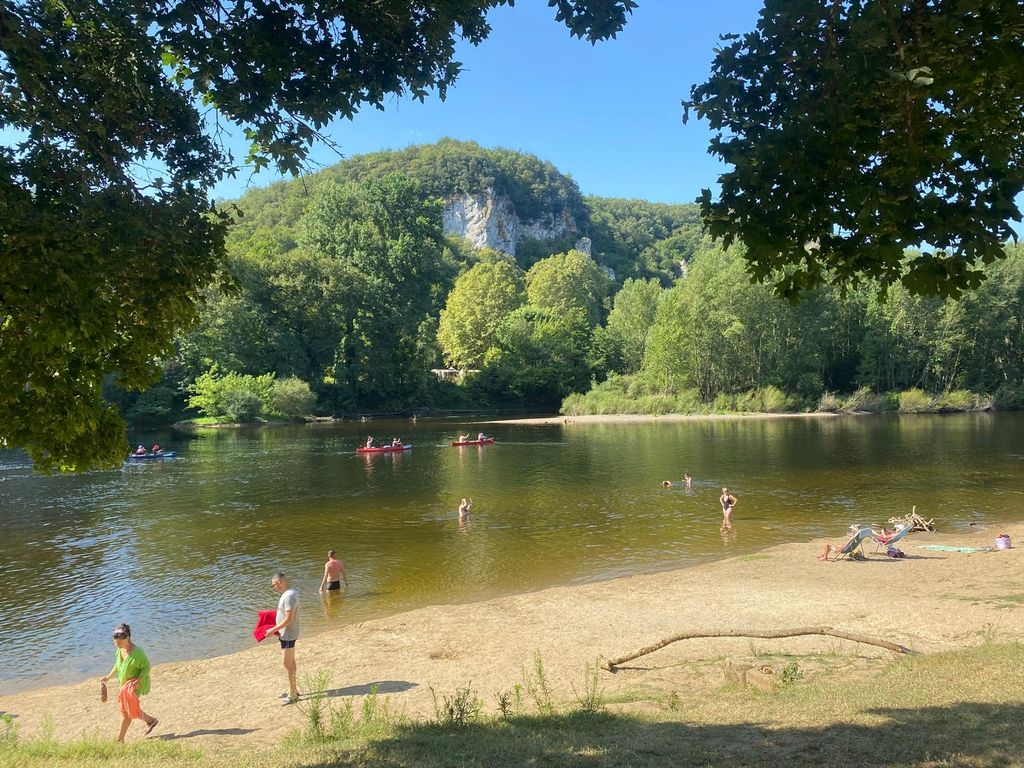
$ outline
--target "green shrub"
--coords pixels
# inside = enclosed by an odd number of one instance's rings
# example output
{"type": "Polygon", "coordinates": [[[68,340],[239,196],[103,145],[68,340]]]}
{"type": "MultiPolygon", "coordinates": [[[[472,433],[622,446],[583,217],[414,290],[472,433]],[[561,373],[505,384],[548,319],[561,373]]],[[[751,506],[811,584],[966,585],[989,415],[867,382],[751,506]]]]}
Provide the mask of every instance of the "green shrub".
{"type": "Polygon", "coordinates": [[[269,373],[258,377],[231,372],[221,375],[218,368],[215,366],[197,378],[187,389],[191,394],[188,406],[199,409],[205,416],[217,418],[222,417],[234,422],[252,421],[259,416],[271,401],[275,379],[274,375],[269,373]]]}
{"type": "Polygon", "coordinates": [[[817,407],[817,412],[830,413],[835,413],[839,411],[843,408],[842,400],[834,393],[825,392],[819,400],[817,407]]]}
{"type": "Polygon", "coordinates": [[[316,397],[306,382],[294,376],[274,381],[270,401],[267,408],[268,412],[288,418],[297,418],[310,415],[313,411],[316,403],[316,397]]]}
{"type": "Polygon", "coordinates": [[[482,702],[468,685],[464,688],[457,688],[453,696],[441,695],[440,702],[436,692],[433,687],[429,688],[432,697],[436,722],[443,727],[465,727],[477,721],[480,717],[482,709],[482,702]]]}
{"type": "Polygon", "coordinates": [[[719,393],[712,402],[710,406],[711,413],[724,413],[736,411],[736,405],[735,398],[725,393],[719,393]]]}
{"type": "Polygon", "coordinates": [[[1004,383],[997,388],[992,398],[993,407],[999,410],[1019,410],[1024,409],[1024,385],[1018,384],[1004,383]]]}
{"type": "Polygon", "coordinates": [[[676,395],[675,411],[681,413],[700,413],[705,409],[705,405],[701,400],[698,390],[694,389],[686,389],[676,395]]]}
{"type": "Polygon", "coordinates": [[[780,413],[792,410],[792,400],[787,395],[777,388],[773,386],[769,386],[759,391],[759,396],[761,403],[761,411],[765,413],[780,413]]]}
{"type": "Polygon", "coordinates": [[[885,397],[872,392],[868,387],[861,387],[845,399],[842,406],[842,411],[853,412],[870,412],[875,413],[882,412],[888,409],[885,397]]]}
{"type": "Polygon", "coordinates": [[[934,408],[940,412],[962,412],[978,410],[979,399],[977,395],[967,390],[952,390],[940,394],[934,398],[934,408]]]}
{"type": "Polygon", "coordinates": [[[899,411],[902,413],[919,413],[935,411],[935,400],[921,389],[917,388],[912,388],[899,393],[898,397],[899,405],[899,411]]]}
{"type": "Polygon", "coordinates": [[[243,389],[232,389],[223,393],[222,400],[223,416],[229,421],[235,423],[244,423],[254,421],[262,414],[263,404],[257,393],[243,389]]]}
{"type": "Polygon", "coordinates": [[[759,412],[761,409],[761,399],[757,390],[750,390],[745,392],[737,393],[734,398],[733,409],[740,412],[759,412]]]}

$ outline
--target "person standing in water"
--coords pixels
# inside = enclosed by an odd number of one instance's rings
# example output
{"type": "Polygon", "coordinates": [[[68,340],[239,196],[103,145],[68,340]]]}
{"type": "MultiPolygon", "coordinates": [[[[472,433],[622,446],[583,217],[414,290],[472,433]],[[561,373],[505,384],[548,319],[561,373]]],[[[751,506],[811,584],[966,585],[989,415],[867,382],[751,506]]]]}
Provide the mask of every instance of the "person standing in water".
{"type": "Polygon", "coordinates": [[[463,498],[458,509],[459,522],[464,522],[468,519],[469,513],[473,503],[471,499],[463,498]]]}
{"type": "Polygon", "coordinates": [[[340,591],[341,587],[341,581],[344,580],[346,590],[349,586],[347,575],[343,563],[337,556],[336,550],[332,549],[328,551],[328,559],[324,567],[324,572],[319,591],[323,595],[325,584],[327,591],[340,591]]]}
{"type": "Polygon", "coordinates": [[[116,674],[120,688],[117,698],[122,716],[117,742],[123,742],[132,719],[141,719],[147,725],[144,735],[148,736],[158,724],[158,720],[141,709],[140,697],[150,692],[150,663],[144,651],[132,643],[130,625],[121,622],[113,631],[113,641],[116,647],[114,665],[110,672],[100,680],[104,688],[108,679],[116,674]]]}
{"type": "Polygon", "coordinates": [[[683,482],[686,488],[690,489],[692,485],[692,478],[688,472],[684,472],[683,482]]]}
{"type": "Polygon", "coordinates": [[[725,528],[731,528],[731,515],[734,507],[737,501],[736,497],[730,494],[727,487],[723,487],[720,501],[723,513],[723,521],[722,526],[725,528]]]}

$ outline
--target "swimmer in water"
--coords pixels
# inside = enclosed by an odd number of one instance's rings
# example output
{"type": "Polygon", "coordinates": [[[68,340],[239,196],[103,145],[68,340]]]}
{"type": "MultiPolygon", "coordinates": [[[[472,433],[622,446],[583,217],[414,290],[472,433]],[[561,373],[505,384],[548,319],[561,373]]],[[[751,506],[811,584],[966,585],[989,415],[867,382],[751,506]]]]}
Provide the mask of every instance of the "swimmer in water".
{"type": "Polygon", "coordinates": [[[730,494],[727,487],[723,487],[720,501],[723,513],[723,519],[722,528],[731,528],[731,515],[734,507],[737,501],[736,497],[730,494]]]}
{"type": "Polygon", "coordinates": [[[319,591],[321,595],[325,590],[325,583],[327,591],[340,591],[341,587],[341,581],[344,580],[346,590],[349,586],[347,576],[343,563],[337,556],[336,550],[332,549],[328,553],[328,561],[325,563],[323,576],[319,591]]]}

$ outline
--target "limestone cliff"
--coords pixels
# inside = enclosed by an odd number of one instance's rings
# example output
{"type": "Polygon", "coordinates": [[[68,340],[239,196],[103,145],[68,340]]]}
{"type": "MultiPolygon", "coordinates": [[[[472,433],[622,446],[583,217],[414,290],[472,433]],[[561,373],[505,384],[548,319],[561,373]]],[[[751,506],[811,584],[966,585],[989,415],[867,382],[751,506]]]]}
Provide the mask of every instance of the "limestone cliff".
{"type": "Polygon", "coordinates": [[[570,213],[564,209],[558,214],[548,214],[537,220],[524,220],[519,217],[511,201],[503,195],[497,195],[491,188],[482,193],[454,195],[446,198],[444,210],[444,230],[446,234],[455,234],[468,240],[477,248],[487,247],[515,256],[517,245],[525,240],[553,240],[578,233],[578,224],[570,213]]]}

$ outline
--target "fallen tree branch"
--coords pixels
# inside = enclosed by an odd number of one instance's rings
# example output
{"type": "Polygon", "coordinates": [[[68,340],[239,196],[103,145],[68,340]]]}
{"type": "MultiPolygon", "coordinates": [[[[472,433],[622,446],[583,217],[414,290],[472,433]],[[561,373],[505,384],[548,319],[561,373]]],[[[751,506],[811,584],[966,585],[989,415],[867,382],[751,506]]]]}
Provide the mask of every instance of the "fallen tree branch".
{"type": "Polygon", "coordinates": [[[604,669],[613,672],[624,663],[658,650],[672,643],[688,639],[718,637],[747,637],[768,639],[810,635],[825,635],[879,647],[898,653],[910,654],[916,652],[904,646],[887,641],[856,634],[823,626],[813,626],[776,630],[740,629],[720,630],[707,630],[680,633],[643,648],[633,653],[605,661],[602,665],[604,669]]]}

